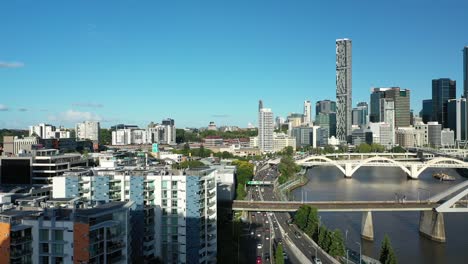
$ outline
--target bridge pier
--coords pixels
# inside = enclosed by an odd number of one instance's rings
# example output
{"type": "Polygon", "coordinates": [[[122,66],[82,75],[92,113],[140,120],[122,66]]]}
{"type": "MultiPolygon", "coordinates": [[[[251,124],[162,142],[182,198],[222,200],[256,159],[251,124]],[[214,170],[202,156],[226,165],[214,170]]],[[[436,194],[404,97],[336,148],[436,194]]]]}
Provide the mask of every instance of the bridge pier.
{"type": "Polygon", "coordinates": [[[419,174],[418,173],[418,166],[416,164],[412,164],[410,168],[410,174],[408,176],[412,179],[418,179],[419,174]]]}
{"type": "Polygon", "coordinates": [[[372,213],[369,211],[365,212],[364,211],[362,217],[361,232],[361,237],[366,240],[373,241],[374,239],[373,222],[372,217],[372,213]]]}
{"type": "Polygon", "coordinates": [[[348,163],[346,163],[345,166],[345,178],[352,178],[352,173],[353,169],[352,164],[348,163]]]}
{"type": "Polygon", "coordinates": [[[443,214],[433,211],[420,211],[420,225],[419,230],[421,234],[425,236],[434,241],[440,242],[444,242],[446,241],[444,221],[443,214]]]}

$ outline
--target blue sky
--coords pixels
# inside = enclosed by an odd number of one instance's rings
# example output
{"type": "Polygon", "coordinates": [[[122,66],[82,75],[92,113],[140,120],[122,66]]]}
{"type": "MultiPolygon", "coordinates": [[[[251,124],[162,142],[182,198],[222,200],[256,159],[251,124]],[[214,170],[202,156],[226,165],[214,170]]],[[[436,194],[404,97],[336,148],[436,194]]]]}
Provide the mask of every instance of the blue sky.
{"type": "Polygon", "coordinates": [[[468,44],[468,1],[366,1],[362,0],[348,1],[251,1],[19,1],[0,2],[0,128],[24,128],[39,121],[70,127],[76,122],[91,119],[101,120],[103,128],[118,123],[130,123],[143,126],[152,121],[158,122],[165,117],[175,118],[178,127],[202,127],[214,120],[218,125],[235,125],[246,127],[249,122],[256,124],[258,99],[263,99],[265,106],[272,108],[275,114],[285,116],[291,112],[301,112],[303,100],[335,99],[335,39],[344,37],[353,39],[353,105],[360,101],[368,101],[371,87],[398,86],[411,89],[411,108],[419,113],[422,99],[431,98],[431,79],[446,77],[457,80],[457,95],[462,93],[462,47],[468,44]]]}

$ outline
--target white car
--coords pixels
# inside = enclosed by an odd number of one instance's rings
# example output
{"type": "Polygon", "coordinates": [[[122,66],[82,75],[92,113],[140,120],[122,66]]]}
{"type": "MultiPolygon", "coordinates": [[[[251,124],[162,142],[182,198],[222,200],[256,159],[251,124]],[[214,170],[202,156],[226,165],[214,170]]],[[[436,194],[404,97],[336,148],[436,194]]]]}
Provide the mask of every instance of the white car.
{"type": "Polygon", "coordinates": [[[262,244],[258,244],[257,247],[259,249],[260,249],[264,246],[262,244]]]}

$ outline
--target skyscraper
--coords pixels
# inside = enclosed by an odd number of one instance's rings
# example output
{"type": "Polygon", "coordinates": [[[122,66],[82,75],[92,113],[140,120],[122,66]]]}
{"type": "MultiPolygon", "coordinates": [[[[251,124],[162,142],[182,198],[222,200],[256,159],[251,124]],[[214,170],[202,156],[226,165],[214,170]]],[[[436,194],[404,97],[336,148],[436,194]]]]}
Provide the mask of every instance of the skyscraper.
{"type": "Polygon", "coordinates": [[[337,138],[342,142],[347,142],[348,138],[351,134],[351,124],[352,88],[352,43],[350,39],[338,39],[336,42],[336,86],[337,108],[337,138]]]}
{"type": "Polygon", "coordinates": [[[327,100],[320,100],[322,101],[317,101],[316,106],[316,115],[318,115],[320,113],[325,113],[336,112],[336,103],[335,101],[327,100]]]}
{"type": "Polygon", "coordinates": [[[380,119],[381,115],[381,109],[380,103],[382,98],[394,100],[395,120],[394,127],[406,127],[410,126],[410,89],[402,89],[399,87],[391,87],[389,88],[373,88],[370,98],[370,122],[385,122],[380,119]]]}
{"type": "Polygon", "coordinates": [[[259,110],[258,133],[258,142],[261,152],[272,152],[273,150],[273,141],[274,123],[273,112],[268,108],[262,108],[259,110]]]}
{"type": "Polygon", "coordinates": [[[468,46],[465,46],[463,50],[464,57],[463,61],[464,85],[464,97],[467,98],[468,98],[468,46]]]}
{"type": "Polygon", "coordinates": [[[259,100],[259,113],[260,111],[263,107],[263,101],[261,100],[259,100]]]}
{"type": "Polygon", "coordinates": [[[430,121],[432,121],[432,99],[427,99],[422,101],[422,109],[420,115],[422,119],[423,122],[426,123],[430,121]]]}
{"type": "Polygon", "coordinates": [[[311,122],[311,102],[307,100],[308,101],[304,101],[304,106],[303,123],[306,124],[310,124],[311,122]]]}
{"type": "Polygon", "coordinates": [[[432,121],[438,121],[442,126],[442,128],[448,128],[447,115],[447,108],[448,100],[456,98],[456,81],[445,78],[437,79],[432,80],[432,121]]]}
{"type": "Polygon", "coordinates": [[[352,113],[352,124],[355,125],[361,126],[367,124],[368,120],[368,106],[366,102],[362,102],[358,103],[356,108],[353,108],[352,113]]]}
{"type": "Polygon", "coordinates": [[[455,136],[457,141],[465,140],[468,139],[467,132],[467,111],[466,98],[461,98],[459,99],[449,99],[447,107],[447,113],[448,118],[447,119],[448,127],[455,132],[455,136]]]}

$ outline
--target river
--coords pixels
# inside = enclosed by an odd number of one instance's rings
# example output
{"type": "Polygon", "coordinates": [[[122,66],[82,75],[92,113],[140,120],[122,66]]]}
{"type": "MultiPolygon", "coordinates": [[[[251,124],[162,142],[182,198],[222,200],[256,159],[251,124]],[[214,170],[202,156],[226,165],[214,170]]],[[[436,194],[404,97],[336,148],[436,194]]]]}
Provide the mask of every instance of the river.
{"type": "MultiPolygon", "coordinates": [[[[419,212],[373,212],[374,236],[374,242],[361,240],[360,235],[362,213],[320,213],[322,222],[329,228],[342,230],[344,237],[347,229],[348,234],[346,243],[348,247],[358,252],[360,247],[356,242],[362,243],[363,254],[378,259],[382,240],[385,234],[389,235],[399,263],[468,263],[468,213],[444,213],[446,237],[446,243],[434,242],[419,234],[419,212]]],[[[308,170],[307,174],[309,181],[306,185],[293,191],[293,199],[299,201],[303,199],[311,201],[342,200],[346,201],[389,200],[395,200],[396,193],[401,196],[406,196],[407,200],[417,200],[419,195],[421,199],[426,199],[431,196],[467,179],[458,175],[455,170],[442,170],[457,179],[452,182],[440,182],[432,177],[434,170],[428,169],[421,174],[418,180],[407,179],[406,175],[400,168],[387,168],[365,167],[359,169],[351,179],[346,179],[338,169],[333,167],[315,167],[308,170]]]]}

